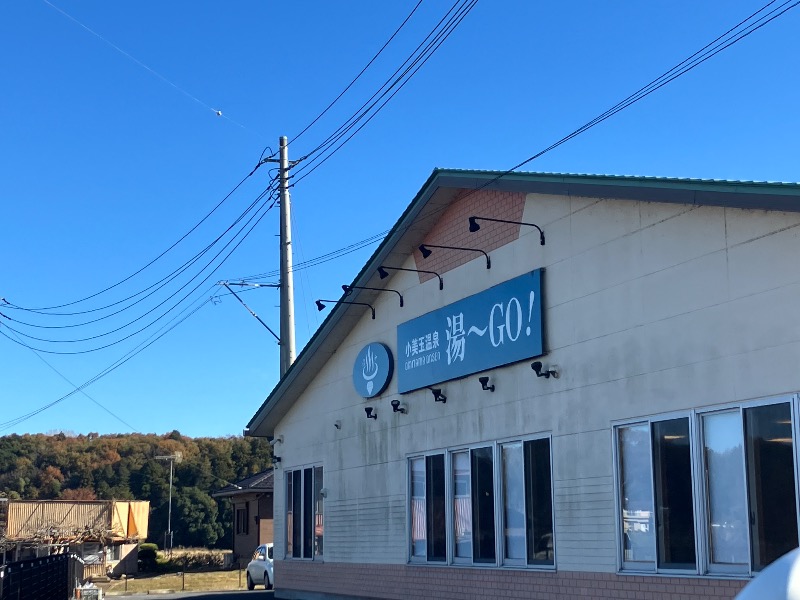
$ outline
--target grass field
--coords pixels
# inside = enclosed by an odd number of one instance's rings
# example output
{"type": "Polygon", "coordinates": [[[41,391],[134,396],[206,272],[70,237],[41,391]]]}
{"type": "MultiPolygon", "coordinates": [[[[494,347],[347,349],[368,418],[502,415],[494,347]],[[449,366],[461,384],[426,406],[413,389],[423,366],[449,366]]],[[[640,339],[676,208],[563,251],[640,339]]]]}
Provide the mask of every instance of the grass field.
{"type": "Polygon", "coordinates": [[[245,571],[236,569],[228,571],[188,572],[181,574],[174,573],[150,576],[144,574],[124,580],[115,581],[106,587],[106,592],[117,593],[125,591],[134,592],[148,592],[152,590],[197,591],[224,591],[242,589],[246,588],[245,571]]]}

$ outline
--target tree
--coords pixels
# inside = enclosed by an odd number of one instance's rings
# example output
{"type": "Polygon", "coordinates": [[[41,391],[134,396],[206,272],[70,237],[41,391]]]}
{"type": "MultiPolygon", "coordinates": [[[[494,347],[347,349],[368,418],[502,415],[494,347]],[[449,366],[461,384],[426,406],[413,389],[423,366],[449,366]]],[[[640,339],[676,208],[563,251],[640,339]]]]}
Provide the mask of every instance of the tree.
{"type": "Polygon", "coordinates": [[[92,501],[98,499],[93,489],[85,488],[78,488],[76,489],[69,489],[63,490],[59,498],[61,500],[92,501]]]}
{"type": "Polygon", "coordinates": [[[219,538],[223,536],[224,532],[223,528],[217,521],[218,508],[216,502],[206,493],[195,487],[182,488],[179,495],[174,499],[173,526],[175,545],[198,547],[207,547],[214,546],[219,538]]]}
{"type": "Polygon", "coordinates": [[[151,505],[149,536],[150,541],[162,541],[167,527],[169,488],[169,465],[156,461],[154,456],[182,452],[184,460],[175,469],[173,493],[173,526],[176,544],[208,546],[231,544],[229,532],[231,517],[227,506],[219,508],[209,494],[229,483],[250,476],[271,466],[271,447],[264,439],[235,437],[211,438],[190,438],[175,431],[163,436],[148,434],[79,435],[58,433],[54,435],[10,435],[0,437],[0,493],[10,498],[32,500],[55,498],[66,500],[123,499],[149,500],[151,505]]]}

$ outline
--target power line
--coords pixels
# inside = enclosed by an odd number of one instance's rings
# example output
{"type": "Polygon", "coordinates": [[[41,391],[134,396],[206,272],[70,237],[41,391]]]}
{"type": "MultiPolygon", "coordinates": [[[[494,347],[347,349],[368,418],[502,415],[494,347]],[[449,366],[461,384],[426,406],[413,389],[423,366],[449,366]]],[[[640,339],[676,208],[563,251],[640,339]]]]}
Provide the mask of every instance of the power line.
{"type": "MultiPolygon", "coordinates": [[[[363,120],[366,121],[316,165],[312,171],[330,158],[382,110],[385,106],[410,80],[452,33],[474,7],[478,0],[458,0],[412,53],[368,100],[342,125],[324,141],[301,158],[303,161],[321,152],[325,152],[337,143],[363,120]],[[376,109],[374,108],[385,98],[387,99],[376,109]],[[390,93],[395,88],[394,92],[390,93]]],[[[296,171],[294,178],[321,158],[320,154],[296,171]]],[[[306,177],[311,171],[296,181],[295,184],[306,177]]]]}
{"type": "MultiPolygon", "coordinates": [[[[59,305],[40,307],[23,307],[6,301],[7,305],[13,308],[24,310],[31,312],[48,311],[75,305],[96,297],[117,287],[141,273],[162,258],[179,244],[215,213],[218,208],[232,196],[255,171],[261,163],[239,182],[199,221],[188,231],[169,247],[141,268],[114,284],[83,298],[59,305]]],[[[136,297],[144,292],[139,292],[117,302],[102,307],[89,310],[66,313],[41,312],[41,314],[68,316],[91,313],[106,309],[136,297]]],[[[145,292],[151,288],[145,288],[145,292]]],[[[161,283],[162,280],[153,285],[161,283]]]]}
{"type": "MultiPolygon", "coordinates": [[[[405,81],[393,92],[386,99],[360,126],[335,148],[322,158],[318,156],[299,170],[297,174],[306,168],[311,167],[309,171],[300,177],[294,184],[298,183],[307,177],[331,158],[348,142],[366,126],[386,105],[408,82],[430,58],[438,48],[452,33],[457,26],[466,15],[465,12],[456,23],[438,43],[431,53],[427,55],[411,73],[405,81]],[[320,160],[316,164],[312,164],[317,160],[320,160]]],[[[477,2],[477,0],[473,0],[472,6],[470,6],[469,11],[477,2]]],[[[337,138],[340,139],[350,128],[337,138]]]]}
{"type": "MultiPolygon", "coordinates": [[[[207,246],[179,267],[166,276],[150,286],[124,299],[102,307],[81,311],[67,313],[45,312],[26,308],[6,302],[6,306],[23,311],[48,316],[73,316],[81,314],[87,314],[110,308],[156,288],[129,305],[119,310],[95,319],[79,323],[64,325],[42,325],[26,322],[3,315],[9,320],[27,326],[45,329],[61,329],[78,327],[96,323],[121,313],[133,307],[162,289],[194,264],[212,248],[242,220],[265,195],[274,192],[273,183],[259,195],[237,218],[228,228],[207,246]]],[[[128,322],[123,328],[127,327],[141,318],[128,322]]]]}
{"type": "MultiPolygon", "coordinates": [[[[207,276],[189,292],[158,317],[140,329],[122,338],[108,344],[87,350],[65,352],[49,350],[41,348],[34,348],[38,351],[50,354],[83,354],[102,350],[120,343],[142,332],[158,322],[188,298],[197,288],[208,280],[225,262],[229,257],[248,236],[264,216],[275,206],[277,198],[264,210],[266,202],[254,213],[242,227],[204,267],[188,282],[155,307],[135,320],[137,321],[151,313],[177,295],[195,279],[201,276],[237,238],[252,221],[256,219],[250,228],[242,237],[231,250],[207,276]]],[[[98,338],[108,334],[76,340],[46,340],[31,336],[12,328],[6,323],[1,323],[7,328],[14,332],[27,338],[50,343],[70,343],[86,341],[98,338]]],[[[118,328],[109,333],[114,333],[123,328],[118,328]]],[[[32,347],[26,344],[20,344],[31,349],[32,347]]],[[[0,313],[0,316],[8,318],[4,314],[0,313]]],[[[13,338],[7,338],[17,343],[13,338]]]]}
{"type": "Polygon", "coordinates": [[[110,47],[179,92],[206,109],[212,112],[215,116],[224,118],[233,124],[262,138],[262,134],[251,130],[242,124],[224,114],[220,109],[212,107],[206,103],[168,79],[161,74],[104,37],[59,7],[53,4],[48,0],[42,0],[42,2],[49,6],[94,36],[110,47]]]}
{"type": "Polygon", "coordinates": [[[374,62],[408,22],[422,3],[422,0],[419,0],[412,10],[401,24],[377,52],[354,78],[350,82],[334,100],[330,102],[326,108],[316,117],[299,133],[290,140],[292,142],[298,140],[302,135],[322,118],[356,82],[374,62]]]}
{"type": "MultiPolygon", "coordinates": [[[[153,334],[111,365],[75,389],[56,400],[27,414],[12,420],[0,423],[0,431],[6,430],[40,413],[70,397],[101,379],[121,366],[150,346],[194,314],[212,299],[204,296],[216,287],[212,285],[204,291],[200,299],[204,300],[189,313],[178,321],[179,316],[191,308],[191,303],[153,334]]],[[[250,228],[245,236],[236,245],[216,268],[204,281],[208,280],[214,273],[238,247],[255,227],[261,219],[274,205],[274,202],[250,228]]],[[[4,333],[0,327],[0,335],[13,342],[14,340],[4,333]]]]}
{"type": "MultiPolygon", "coordinates": [[[[95,399],[90,396],[81,388],[79,392],[100,408],[129,428],[133,431],[137,431],[134,427],[128,423],[118,415],[113,412],[95,399]]],[[[59,377],[65,381],[73,388],[77,389],[79,388],[62,373],[49,362],[38,352],[32,349],[30,351],[49,368],[56,373],[59,377]]]]}
{"type": "MultiPolygon", "coordinates": [[[[351,253],[378,242],[382,240],[390,230],[385,231],[360,241],[311,259],[293,264],[293,271],[299,271],[322,264],[351,253]]],[[[261,279],[279,276],[279,270],[273,270],[263,273],[236,278],[231,281],[251,281],[255,279],[261,279]]]]}
{"type": "MultiPolygon", "coordinates": [[[[742,29],[742,26],[764,11],[778,0],[772,0],[708,44],[615,105],[549,146],[463,195],[460,200],[477,193],[529,163],[595,126],[685,74],[722,51],[733,45],[799,5],[800,0],[788,0],[742,29]],[[740,29],[737,33],[731,36],[731,33],[740,29]]],[[[426,221],[437,216],[448,207],[443,207],[433,210],[419,220],[426,221]]]]}
{"type": "MultiPolygon", "coordinates": [[[[66,394],[55,400],[30,412],[10,420],[0,423],[0,431],[4,431],[21,423],[60,403],[90,386],[118,368],[172,330],[194,314],[208,302],[210,298],[202,298],[204,303],[198,305],[188,314],[176,322],[172,324],[184,312],[189,309],[191,305],[176,315],[160,329],[147,339],[96,375],[66,394]]],[[[0,335],[14,341],[7,335],[0,328],[0,335]]],[[[212,291],[213,286],[207,290],[212,291]]]]}

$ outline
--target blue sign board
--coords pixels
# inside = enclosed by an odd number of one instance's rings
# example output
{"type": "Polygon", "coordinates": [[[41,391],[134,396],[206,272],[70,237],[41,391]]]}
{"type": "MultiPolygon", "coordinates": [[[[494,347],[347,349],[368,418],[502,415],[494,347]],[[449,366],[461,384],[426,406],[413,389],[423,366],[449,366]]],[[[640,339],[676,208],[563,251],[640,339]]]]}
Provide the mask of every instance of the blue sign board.
{"type": "Polygon", "coordinates": [[[518,277],[399,325],[397,331],[398,373],[398,390],[402,393],[533,357],[543,355],[543,313],[541,291],[541,269],[518,277]]]}
{"type": "Polygon", "coordinates": [[[353,383],[357,392],[364,398],[372,398],[382,393],[390,382],[394,368],[393,358],[388,347],[383,344],[375,342],[367,345],[357,355],[353,369],[353,383]]]}

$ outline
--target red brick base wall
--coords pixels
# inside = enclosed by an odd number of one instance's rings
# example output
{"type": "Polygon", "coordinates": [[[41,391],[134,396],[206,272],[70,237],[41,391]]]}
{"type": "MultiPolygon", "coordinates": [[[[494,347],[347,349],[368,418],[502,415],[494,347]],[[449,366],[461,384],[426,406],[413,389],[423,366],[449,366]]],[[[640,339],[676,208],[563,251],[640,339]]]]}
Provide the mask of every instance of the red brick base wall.
{"type": "Polygon", "coordinates": [[[746,585],[747,580],[651,576],[636,576],[583,572],[546,572],[525,570],[422,566],[410,565],[361,565],[345,563],[321,563],[290,561],[275,561],[276,598],[299,600],[313,600],[327,598],[380,599],[402,600],[412,599],[461,600],[494,598],[501,599],[516,599],[571,600],[577,598],[617,599],[628,598],[640,600],[731,599],[746,585]]]}

